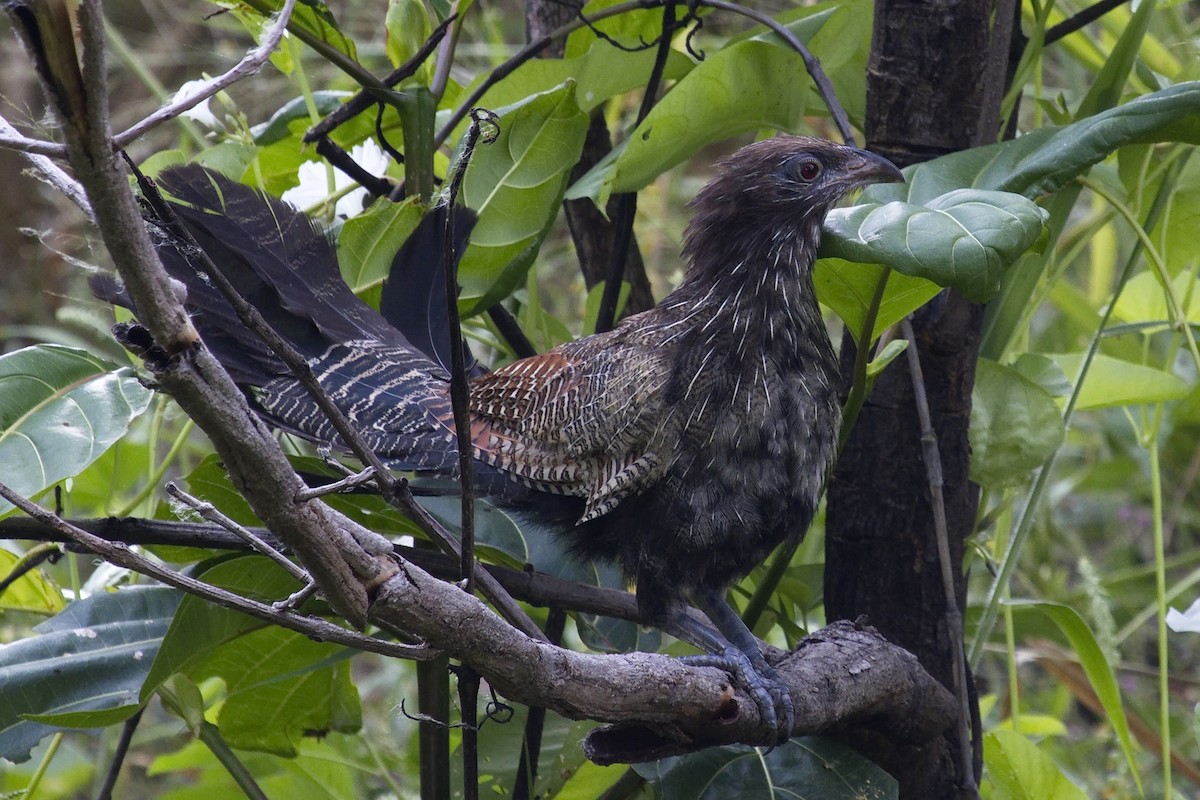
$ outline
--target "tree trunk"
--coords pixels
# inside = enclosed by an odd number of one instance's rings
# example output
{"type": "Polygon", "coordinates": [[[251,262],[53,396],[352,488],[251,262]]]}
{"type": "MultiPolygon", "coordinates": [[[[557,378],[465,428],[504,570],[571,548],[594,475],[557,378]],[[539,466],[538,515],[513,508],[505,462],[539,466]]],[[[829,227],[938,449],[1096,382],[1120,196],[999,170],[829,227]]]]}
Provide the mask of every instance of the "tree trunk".
{"type": "MultiPolygon", "coordinates": [[[[831,478],[828,495],[825,595],[828,620],[865,617],[889,639],[914,653],[926,669],[947,687],[953,687],[952,653],[927,480],[911,378],[905,359],[899,358],[879,377],[831,478]]],[[[866,135],[869,147],[904,166],[995,139],[1016,8],[1002,1],[995,10],[996,28],[989,27],[993,6],[983,0],[924,2],[920,0],[877,0],[868,73],[866,135]]],[[[959,609],[964,607],[966,582],[961,570],[964,539],[972,533],[978,502],[978,488],[969,482],[968,426],[983,308],[949,291],[914,316],[913,324],[944,473],[944,492],[959,609]]],[[[973,782],[962,779],[958,739],[953,732],[928,746],[900,751],[888,743],[859,740],[855,745],[900,780],[902,798],[928,800],[977,796],[969,787],[977,781],[981,765],[976,732],[973,782]]],[[[847,339],[842,348],[843,373],[848,376],[854,359],[854,344],[847,339]]],[[[977,700],[971,691],[972,715],[977,717],[977,700]]]]}

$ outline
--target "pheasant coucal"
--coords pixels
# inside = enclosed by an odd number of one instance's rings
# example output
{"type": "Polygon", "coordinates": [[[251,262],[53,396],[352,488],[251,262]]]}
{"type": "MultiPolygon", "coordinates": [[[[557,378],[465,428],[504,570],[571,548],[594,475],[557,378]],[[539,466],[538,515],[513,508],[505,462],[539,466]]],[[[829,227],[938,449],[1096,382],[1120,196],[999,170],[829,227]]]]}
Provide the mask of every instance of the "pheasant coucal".
{"type": "MultiPolygon", "coordinates": [[[[813,516],[821,483],[834,455],[839,419],[836,361],[814,292],[811,273],[826,212],[846,193],[871,183],[904,180],[895,165],[872,153],[814,138],[779,137],[748,145],[720,164],[719,172],[690,205],[696,210],[685,235],[686,272],[681,284],[655,308],[625,319],[618,327],[472,377],[470,388],[471,435],[482,488],[490,493],[547,509],[582,556],[616,561],[633,583],[646,620],[708,651],[690,661],[728,670],[750,691],[764,720],[786,738],[794,720],[788,691],[726,599],[725,592],[789,536],[802,536],[813,516]],[[705,611],[715,629],[683,613],[688,599],[705,611]]],[[[168,170],[159,180],[202,248],[275,328],[305,354],[321,383],[379,455],[395,468],[453,475],[456,468],[456,442],[449,396],[448,340],[426,288],[438,281],[392,273],[378,314],[355,297],[341,279],[332,245],[311,220],[291,207],[194,165],[168,170]]],[[[230,306],[187,260],[186,249],[164,233],[159,250],[169,271],[188,286],[187,302],[203,338],[269,422],[317,441],[337,443],[336,433],[280,360],[238,321],[230,306]]],[[[126,306],[129,300],[111,282],[97,281],[97,294],[126,306]]],[[[413,237],[437,239],[433,222],[413,237]]]]}

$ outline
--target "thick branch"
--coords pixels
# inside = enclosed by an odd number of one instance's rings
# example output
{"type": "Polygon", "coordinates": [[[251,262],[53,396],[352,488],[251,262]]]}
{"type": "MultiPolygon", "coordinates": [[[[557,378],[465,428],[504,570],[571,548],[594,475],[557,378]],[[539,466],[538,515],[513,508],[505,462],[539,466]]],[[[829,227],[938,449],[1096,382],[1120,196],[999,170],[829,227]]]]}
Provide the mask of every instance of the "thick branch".
{"type": "MultiPolygon", "coordinates": [[[[379,622],[400,626],[428,640],[427,644],[470,663],[511,700],[552,709],[567,716],[617,723],[592,733],[588,743],[589,756],[602,763],[646,760],[733,741],[768,742],[773,732],[759,727],[755,703],[730,686],[728,676],[717,670],[684,666],[674,659],[657,655],[598,656],[574,653],[523,637],[478,601],[407,562],[403,574],[385,586],[373,611],[379,622]]],[[[853,734],[857,730],[920,744],[951,725],[955,711],[953,696],[923,671],[913,656],[883,639],[872,629],[841,621],[807,638],[790,655],[775,650],[773,658],[797,705],[796,735],[815,733],[853,734]]],[[[531,603],[640,621],[636,602],[630,593],[585,586],[538,573],[486,566],[515,597],[531,603]]],[[[140,544],[162,543],[245,550],[244,541],[214,525],[130,519],[73,520],[71,524],[98,536],[140,544]]],[[[60,531],[36,520],[11,519],[0,522],[0,532],[4,537],[72,540],[60,531]]],[[[458,570],[457,561],[443,554],[397,548],[424,568],[451,578],[458,570]]],[[[270,540],[270,534],[258,528],[255,532],[270,540]]]]}
{"type": "MultiPolygon", "coordinates": [[[[623,727],[601,731],[588,745],[590,757],[599,762],[640,761],[732,742],[770,744],[776,740],[776,730],[762,723],[755,703],[720,670],[688,666],[666,655],[638,653],[617,656],[576,653],[519,635],[478,600],[406,563],[379,591],[371,616],[396,622],[431,645],[472,665],[505,697],[524,704],[549,708],[567,717],[617,723],[623,727]]],[[[845,622],[811,637],[776,665],[798,705],[793,735],[847,730],[863,724],[878,735],[882,726],[908,742],[928,740],[947,728],[954,719],[954,700],[948,692],[922,670],[913,656],[889,643],[873,631],[845,622]]]]}

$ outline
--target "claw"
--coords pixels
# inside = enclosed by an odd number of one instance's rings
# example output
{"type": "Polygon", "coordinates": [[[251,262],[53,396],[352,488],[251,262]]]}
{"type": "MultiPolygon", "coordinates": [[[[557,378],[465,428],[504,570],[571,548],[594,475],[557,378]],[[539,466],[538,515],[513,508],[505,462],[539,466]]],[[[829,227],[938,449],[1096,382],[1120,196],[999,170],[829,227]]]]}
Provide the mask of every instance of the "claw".
{"type": "Polygon", "coordinates": [[[701,666],[718,668],[730,673],[754,700],[761,718],[765,724],[776,730],[777,736],[774,746],[787,742],[794,724],[794,708],[788,689],[774,669],[763,660],[758,664],[736,647],[730,646],[718,654],[707,654],[684,656],[679,661],[692,666],[701,666]]]}
{"type": "Polygon", "coordinates": [[[777,672],[765,659],[757,640],[724,599],[720,591],[710,590],[702,593],[696,598],[715,626],[716,630],[685,614],[677,614],[667,621],[669,631],[706,650],[709,654],[683,657],[682,662],[696,666],[710,666],[729,672],[756,702],[762,720],[776,731],[775,747],[787,741],[795,724],[795,709],[787,687],[777,672]]]}

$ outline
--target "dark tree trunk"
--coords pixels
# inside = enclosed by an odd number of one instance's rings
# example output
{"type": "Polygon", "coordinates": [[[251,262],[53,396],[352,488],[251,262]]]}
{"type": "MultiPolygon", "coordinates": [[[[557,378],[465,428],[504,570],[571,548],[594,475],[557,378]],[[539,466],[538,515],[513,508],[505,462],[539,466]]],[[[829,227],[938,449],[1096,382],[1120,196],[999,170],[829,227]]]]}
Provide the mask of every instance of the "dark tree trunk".
{"type": "MultiPolygon", "coordinates": [[[[936,545],[932,510],[910,375],[904,358],[898,359],[879,377],[829,483],[825,591],[828,620],[864,616],[888,638],[914,653],[929,672],[949,688],[953,686],[952,651],[936,545]]],[[[924,2],[917,0],[877,0],[868,73],[866,135],[869,147],[903,166],[994,140],[1006,80],[1014,7],[1001,1],[995,10],[996,28],[989,25],[994,6],[983,0],[924,2]]],[[[960,570],[965,539],[973,530],[978,500],[978,489],[968,481],[968,425],[983,309],[951,291],[914,316],[913,323],[945,479],[944,491],[959,608],[965,604],[965,578],[960,570]]],[[[922,749],[898,749],[894,743],[859,741],[854,744],[901,781],[901,798],[927,800],[975,796],[960,774],[961,755],[953,731],[922,749]]],[[[844,374],[849,375],[855,347],[847,340],[842,351],[844,374]]],[[[972,755],[978,780],[978,752],[972,755]]]]}

